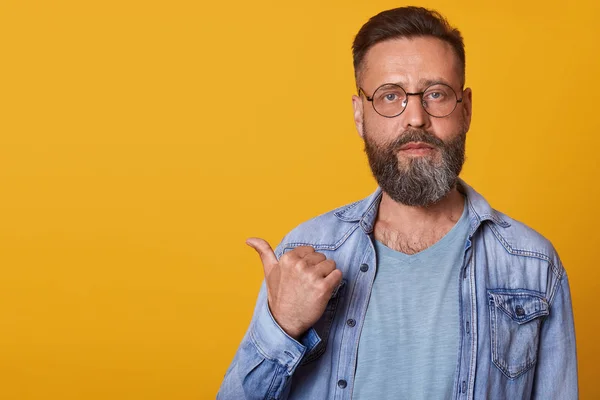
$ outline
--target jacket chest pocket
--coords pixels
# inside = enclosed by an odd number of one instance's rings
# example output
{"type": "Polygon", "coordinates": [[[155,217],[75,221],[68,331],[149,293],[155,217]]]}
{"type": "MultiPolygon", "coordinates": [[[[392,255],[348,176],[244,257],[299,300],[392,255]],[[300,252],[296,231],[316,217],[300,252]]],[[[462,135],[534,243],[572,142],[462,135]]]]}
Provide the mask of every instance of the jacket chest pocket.
{"type": "Polygon", "coordinates": [[[313,327],[321,339],[321,341],[310,353],[306,354],[300,364],[303,365],[311,362],[317,359],[325,352],[330,332],[336,313],[340,299],[345,291],[346,281],[343,279],[333,293],[322,316],[313,327]]]}
{"type": "Polygon", "coordinates": [[[549,307],[547,301],[540,293],[522,289],[497,289],[488,291],[488,300],[490,317],[492,362],[510,379],[516,379],[534,366],[537,360],[540,328],[543,318],[549,314],[549,307]]]}

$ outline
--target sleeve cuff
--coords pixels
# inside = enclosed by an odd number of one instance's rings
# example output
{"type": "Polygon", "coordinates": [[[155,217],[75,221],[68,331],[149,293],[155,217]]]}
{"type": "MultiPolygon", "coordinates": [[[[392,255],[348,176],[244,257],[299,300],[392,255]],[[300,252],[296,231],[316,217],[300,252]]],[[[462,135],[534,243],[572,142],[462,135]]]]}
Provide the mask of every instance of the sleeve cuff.
{"type": "Polygon", "coordinates": [[[292,374],[304,355],[311,351],[319,344],[321,340],[314,328],[310,328],[298,341],[289,336],[277,323],[273,317],[266,302],[265,302],[254,321],[250,330],[250,334],[253,342],[266,358],[274,360],[287,367],[288,374],[292,374]]]}

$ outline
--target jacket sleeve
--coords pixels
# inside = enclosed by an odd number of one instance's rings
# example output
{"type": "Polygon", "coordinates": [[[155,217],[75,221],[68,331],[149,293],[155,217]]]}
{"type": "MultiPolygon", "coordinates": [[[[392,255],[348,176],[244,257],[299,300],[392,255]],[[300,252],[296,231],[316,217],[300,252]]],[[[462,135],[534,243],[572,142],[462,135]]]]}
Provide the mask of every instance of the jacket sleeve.
{"type": "Polygon", "coordinates": [[[266,285],[263,281],[250,325],[224,378],[217,396],[218,400],[266,399],[281,400],[287,399],[293,374],[305,354],[311,351],[321,340],[312,327],[298,342],[286,334],[273,318],[268,307],[266,285]]]}
{"type": "Polygon", "coordinates": [[[539,350],[532,399],[539,400],[578,400],[578,381],[576,347],[573,314],[569,286],[567,276],[564,272],[562,276],[556,283],[557,288],[550,306],[550,313],[542,325],[540,335],[539,350]]]}

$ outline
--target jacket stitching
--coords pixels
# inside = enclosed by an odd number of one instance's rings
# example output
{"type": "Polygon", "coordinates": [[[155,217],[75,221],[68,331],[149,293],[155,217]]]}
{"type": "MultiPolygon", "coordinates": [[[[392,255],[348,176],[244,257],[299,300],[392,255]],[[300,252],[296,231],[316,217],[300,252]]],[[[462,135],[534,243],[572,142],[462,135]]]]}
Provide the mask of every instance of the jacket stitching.
{"type": "MultiPolygon", "coordinates": [[[[286,367],[284,367],[277,363],[275,373],[274,373],[269,386],[266,394],[264,398],[264,400],[269,400],[278,398],[275,394],[277,390],[275,386],[275,381],[276,381],[278,377],[282,375],[280,371],[286,367]]],[[[283,381],[283,376],[282,379],[283,381]]]]}
{"type": "Polygon", "coordinates": [[[315,250],[337,250],[352,234],[359,226],[358,224],[354,224],[336,243],[332,244],[323,244],[304,242],[289,242],[282,246],[283,252],[287,249],[292,249],[296,247],[303,246],[310,246],[315,248],[315,250]]]}
{"type": "Polygon", "coordinates": [[[492,224],[488,224],[494,235],[503,246],[508,253],[513,255],[520,256],[537,258],[542,260],[548,262],[553,272],[558,279],[562,278],[563,271],[556,266],[548,255],[538,252],[529,250],[513,248],[502,236],[492,224]]]}

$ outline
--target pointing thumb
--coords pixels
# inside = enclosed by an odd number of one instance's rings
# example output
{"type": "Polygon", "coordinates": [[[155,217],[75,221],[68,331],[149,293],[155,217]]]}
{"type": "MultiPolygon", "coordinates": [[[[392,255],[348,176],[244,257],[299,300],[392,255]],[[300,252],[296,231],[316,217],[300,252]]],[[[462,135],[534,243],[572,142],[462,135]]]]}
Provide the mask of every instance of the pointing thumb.
{"type": "Polygon", "coordinates": [[[250,238],[246,240],[246,244],[254,249],[259,255],[261,259],[263,265],[265,276],[266,277],[270,272],[273,267],[279,263],[271,247],[268,242],[263,239],[259,238],[250,238]]]}

